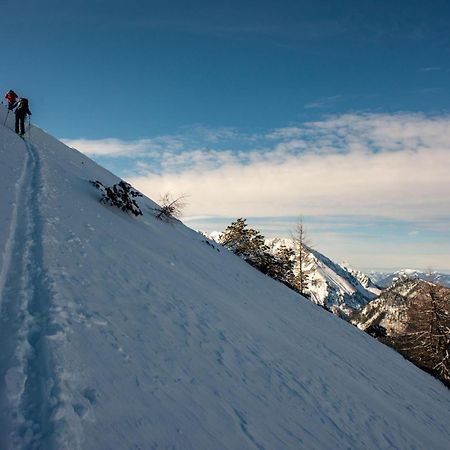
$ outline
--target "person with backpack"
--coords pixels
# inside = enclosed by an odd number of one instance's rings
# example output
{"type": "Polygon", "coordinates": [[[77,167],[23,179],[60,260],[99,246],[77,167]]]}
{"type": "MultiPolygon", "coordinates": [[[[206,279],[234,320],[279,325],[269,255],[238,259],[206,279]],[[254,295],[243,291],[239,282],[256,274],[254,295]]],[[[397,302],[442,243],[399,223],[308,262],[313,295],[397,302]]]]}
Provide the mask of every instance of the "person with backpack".
{"type": "Polygon", "coordinates": [[[17,107],[15,110],[15,114],[16,118],[15,123],[15,130],[17,134],[22,137],[25,133],[25,119],[27,114],[31,116],[32,114],[29,109],[28,99],[24,98],[20,98],[17,103],[17,107]]]}
{"type": "Polygon", "coordinates": [[[17,103],[17,100],[18,96],[13,90],[9,90],[5,95],[5,97],[8,103],[8,110],[11,111],[13,110],[17,103]]]}

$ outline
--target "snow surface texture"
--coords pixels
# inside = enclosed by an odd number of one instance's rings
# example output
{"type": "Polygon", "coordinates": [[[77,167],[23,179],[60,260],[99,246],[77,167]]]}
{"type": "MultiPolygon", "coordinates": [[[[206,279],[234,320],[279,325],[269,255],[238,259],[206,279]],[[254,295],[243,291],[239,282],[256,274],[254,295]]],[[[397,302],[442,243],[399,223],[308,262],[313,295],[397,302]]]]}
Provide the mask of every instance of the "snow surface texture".
{"type": "Polygon", "coordinates": [[[155,219],[152,200],[138,199],[144,216],[137,218],[99,202],[99,193],[88,181],[97,179],[110,186],[119,179],[78,152],[67,147],[34,126],[24,142],[9,129],[0,125],[1,260],[0,373],[0,448],[5,449],[248,449],[449,449],[450,393],[443,385],[367,335],[262,274],[227,251],[177,222],[171,224],[155,219]]]}

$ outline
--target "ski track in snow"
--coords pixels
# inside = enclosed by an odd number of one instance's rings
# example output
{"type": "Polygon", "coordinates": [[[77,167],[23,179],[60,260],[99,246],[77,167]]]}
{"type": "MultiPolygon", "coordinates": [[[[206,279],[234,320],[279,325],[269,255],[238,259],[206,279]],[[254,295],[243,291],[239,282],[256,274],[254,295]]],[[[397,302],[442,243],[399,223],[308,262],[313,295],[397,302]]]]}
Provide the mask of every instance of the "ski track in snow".
{"type": "Polygon", "coordinates": [[[27,449],[51,448],[51,417],[55,386],[51,381],[50,362],[47,358],[46,343],[48,312],[51,299],[51,293],[47,276],[43,266],[42,237],[42,222],[39,211],[40,175],[40,160],[37,151],[30,142],[25,141],[26,153],[24,169],[16,189],[17,200],[13,214],[8,242],[7,256],[2,267],[2,299],[0,341],[2,345],[2,353],[0,357],[0,401],[1,406],[0,427],[9,433],[2,432],[1,438],[9,441],[9,448],[27,449]]]}
{"type": "Polygon", "coordinates": [[[19,198],[22,191],[28,166],[27,161],[28,155],[27,153],[21,174],[16,184],[15,191],[14,206],[13,208],[12,217],[8,233],[8,237],[5,246],[3,262],[0,272],[0,312],[2,303],[3,296],[8,270],[11,266],[12,250],[14,243],[15,232],[17,225],[17,218],[19,206],[19,198]]]}

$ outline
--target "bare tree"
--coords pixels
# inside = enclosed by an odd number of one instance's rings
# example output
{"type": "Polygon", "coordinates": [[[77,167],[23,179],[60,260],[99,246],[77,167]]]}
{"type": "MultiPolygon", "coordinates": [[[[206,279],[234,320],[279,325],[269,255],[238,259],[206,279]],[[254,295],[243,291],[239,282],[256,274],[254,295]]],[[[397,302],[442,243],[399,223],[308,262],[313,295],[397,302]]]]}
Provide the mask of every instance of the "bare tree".
{"type": "Polygon", "coordinates": [[[309,272],[308,267],[311,263],[309,253],[306,247],[309,245],[309,241],[303,221],[302,217],[300,217],[292,234],[292,238],[294,243],[295,261],[294,265],[295,275],[294,284],[299,293],[303,295],[307,295],[308,289],[309,272]]]}
{"type": "Polygon", "coordinates": [[[433,368],[437,373],[440,378],[450,384],[450,316],[449,314],[450,298],[443,293],[439,291],[438,286],[430,284],[430,288],[429,292],[430,300],[431,318],[429,328],[431,344],[430,346],[436,357],[436,363],[433,368]]]}
{"type": "Polygon", "coordinates": [[[450,289],[431,283],[423,282],[426,288],[421,289],[416,295],[412,306],[408,312],[409,326],[399,350],[420,367],[439,377],[446,385],[450,386],[450,289]]]}
{"type": "Polygon", "coordinates": [[[166,219],[177,218],[181,216],[184,209],[186,205],[186,195],[182,195],[175,198],[168,192],[161,197],[159,201],[160,205],[157,211],[156,217],[160,219],[166,219]]]}

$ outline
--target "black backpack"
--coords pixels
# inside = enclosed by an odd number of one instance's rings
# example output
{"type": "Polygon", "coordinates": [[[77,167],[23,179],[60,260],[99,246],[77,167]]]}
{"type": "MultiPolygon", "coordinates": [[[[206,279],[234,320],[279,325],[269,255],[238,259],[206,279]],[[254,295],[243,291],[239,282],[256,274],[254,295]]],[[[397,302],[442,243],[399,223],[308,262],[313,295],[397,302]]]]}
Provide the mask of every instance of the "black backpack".
{"type": "Polygon", "coordinates": [[[24,98],[21,98],[18,102],[17,110],[28,110],[28,99],[24,98]]]}

